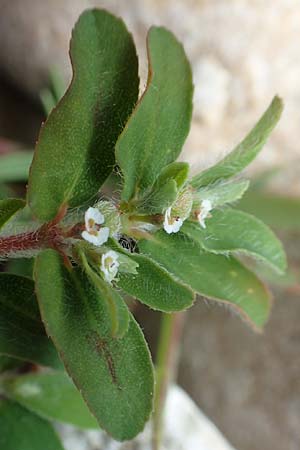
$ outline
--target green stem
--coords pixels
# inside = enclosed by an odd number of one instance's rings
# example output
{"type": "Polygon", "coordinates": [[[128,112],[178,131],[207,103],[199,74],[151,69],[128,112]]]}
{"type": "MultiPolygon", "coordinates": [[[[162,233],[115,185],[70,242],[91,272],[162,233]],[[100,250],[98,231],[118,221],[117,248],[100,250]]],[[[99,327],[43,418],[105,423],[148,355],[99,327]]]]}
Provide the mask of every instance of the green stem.
{"type": "Polygon", "coordinates": [[[176,379],[178,366],[180,343],[185,317],[185,312],[168,314],[162,313],[160,332],[156,362],[156,385],[153,420],[153,427],[152,446],[153,450],[160,450],[163,433],[163,426],[164,410],[169,384],[176,379]]]}

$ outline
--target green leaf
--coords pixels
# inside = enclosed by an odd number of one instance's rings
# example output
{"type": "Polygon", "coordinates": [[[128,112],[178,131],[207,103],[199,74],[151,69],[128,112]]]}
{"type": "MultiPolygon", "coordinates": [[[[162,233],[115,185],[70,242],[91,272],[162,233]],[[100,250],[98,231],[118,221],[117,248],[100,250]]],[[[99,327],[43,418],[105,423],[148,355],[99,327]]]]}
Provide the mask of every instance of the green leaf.
{"type": "Polygon", "coordinates": [[[34,292],[34,285],[33,281],[27,278],[7,273],[0,273],[0,354],[14,357],[22,360],[29,361],[42,365],[58,368],[62,366],[57,353],[49,338],[45,334],[44,328],[41,321],[37,304],[34,292]]]}
{"type": "Polygon", "coordinates": [[[61,444],[57,435],[50,424],[22,407],[13,402],[6,400],[0,398],[0,448],[4,450],[42,450],[63,450],[62,444],[61,444]]]}
{"type": "Polygon", "coordinates": [[[119,252],[118,257],[118,261],[120,265],[119,268],[119,272],[127,273],[128,274],[132,274],[136,275],[138,273],[137,271],[138,263],[137,263],[127,255],[124,249],[123,248],[124,251],[121,255],[119,252]]]}
{"type": "Polygon", "coordinates": [[[138,94],[138,72],[136,50],[131,36],[121,20],[102,10],[88,10],[82,14],[73,31],[70,48],[70,52],[73,68],[73,79],[68,90],[57,106],[50,114],[41,131],[30,173],[28,192],[29,203],[36,217],[46,221],[54,218],[62,205],[77,206],[94,196],[111,172],[114,164],[114,149],[115,143],[136,102],[138,94]]]}
{"type": "Polygon", "coordinates": [[[237,205],[238,208],[244,211],[255,215],[270,226],[280,230],[293,231],[300,231],[300,198],[292,197],[270,193],[249,191],[237,205]]]}
{"type": "Polygon", "coordinates": [[[172,312],[184,310],[192,305],[194,300],[194,294],[192,290],[177,279],[161,266],[147,256],[135,254],[130,256],[138,264],[137,275],[119,273],[119,277],[118,286],[130,295],[138,299],[143,303],[154,309],[166,312],[172,312]]]}
{"type": "Polygon", "coordinates": [[[175,162],[170,164],[163,169],[152,187],[145,191],[144,195],[138,200],[131,203],[132,207],[139,213],[144,214],[158,214],[163,212],[175,202],[179,191],[183,186],[187,179],[189,171],[189,167],[188,163],[180,162],[175,162]]]}
{"type": "Polygon", "coordinates": [[[114,289],[107,285],[107,283],[103,282],[106,286],[105,287],[106,289],[102,291],[103,297],[107,293],[105,297],[107,302],[107,297],[111,297],[113,302],[114,313],[116,317],[116,321],[117,325],[115,330],[113,330],[112,336],[116,338],[121,338],[127,333],[129,325],[130,318],[130,314],[127,306],[124,300],[114,289]]]}
{"type": "Polygon", "coordinates": [[[202,295],[231,305],[257,329],[261,329],[268,317],[270,308],[270,297],[264,286],[256,276],[231,256],[217,255],[205,252],[198,243],[181,233],[168,235],[163,230],[154,235],[153,240],[144,240],[139,243],[140,250],[151,257],[193,289],[202,295]]]}
{"type": "Polygon", "coordinates": [[[32,161],[33,157],[33,152],[29,151],[16,151],[0,157],[0,183],[26,181],[28,178],[30,165],[32,161]]]}
{"type": "Polygon", "coordinates": [[[174,203],[177,197],[177,185],[175,180],[169,179],[165,184],[160,187],[155,186],[149,193],[145,193],[145,195],[137,201],[133,202],[132,206],[138,213],[143,214],[158,214],[163,212],[167,208],[174,203]]]}
{"type": "Polygon", "coordinates": [[[281,243],[270,229],[264,223],[252,216],[243,212],[232,209],[226,209],[222,210],[213,210],[211,218],[206,221],[206,229],[202,228],[198,222],[185,222],[182,228],[182,232],[186,234],[201,245],[207,251],[219,254],[242,253],[259,259],[268,264],[277,272],[282,273],[285,271],[287,264],[285,254],[281,243]]]}
{"type": "Polygon", "coordinates": [[[183,186],[187,180],[189,173],[189,164],[184,162],[175,162],[168,165],[162,170],[157,179],[154,186],[161,187],[169,180],[176,180],[177,189],[180,190],[183,186]]]}
{"type": "Polygon", "coordinates": [[[29,374],[12,378],[7,378],[4,382],[4,387],[5,391],[11,398],[25,407],[43,418],[65,423],[69,423],[81,428],[99,428],[96,419],[92,416],[80,394],[68,376],[63,372],[48,372],[44,373],[39,373],[29,374]]]}
{"type": "Polygon", "coordinates": [[[147,189],[152,186],[161,170],[168,164],[174,161],[179,154],[189,130],[191,118],[193,86],[190,66],[182,46],[170,32],[160,27],[152,27],[149,32],[147,42],[149,65],[148,83],[146,90],[129,120],[116,145],[116,158],[124,176],[124,188],[122,194],[122,200],[127,202],[134,198],[138,198],[147,189]]]}
{"type": "Polygon", "coordinates": [[[300,288],[300,271],[298,267],[293,267],[292,265],[288,266],[287,270],[283,274],[279,274],[273,270],[269,267],[260,263],[260,261],[254,261],[254,263],[247,260],[246,262],[250,269],[260,277],[260,278],[273,286],[277,286],[284,289],[288,289],[295,290],[300,288]]]}
{"type": "Polygon", "coordinates": [[[106,303],[110,314],[111,330],[111,335],[116,338],[120,338],[124,336],[128,330],[130,318],[130,314],[126,304],[122,297],[106,282],[99,277],[95,273],[94,276],[90,278],[91,283],[94,285],[98,292],[99,300],[106,303]]]}
{"type": "Polygon", "coordinates": [[[283,104],[280,98],[276,96],[268,108],[259,121],[242,142],[222,160],[214,166],[195,176],[191,181],[192,186],[197,189],[203,186],[206,186],[222,179],[226,179],[236,175],[241,172],[244,168],[252,162],[265,144],[270,134],[280,119],[283,108],[283,104]]]}
{"type": "Polygon", "coordinates": [[[201,201],[205,200],[209,200],[214,208],[225,204],[234,202],[238,200],[243,196],[249,185],[249,180],[242,180],[237,182],[225,183],[221,182],[216,184],[204,187],[200,189],[194,195],[194,197],[201,201]]]}
{"type": "Polygon", "coordinates": [[[17,259],[11,259],[7,262],[6,267],[6,271],[12,274],[20,275],[25,277],[32,278],[34,261],[34,258],[19,258],[17,259]]]}
{"type": "Polygon", "coordinates": [[[18,199],[7,199],[3,200],[0,200],[0,229],[19,209],[24,208],[25,204],[24,200],[18,199]]]}
{"type": "Polygon", "coordinates": [[[79,255],[87,275],[91,283],[94,287],[101,302],[106,302],[110,317],[111,331],[111,337],[120,338],[124,336],[128,329],[130,317],[129,316],[129,312],[126,304],[123,299],[107,282],[103,280],[101,276],[95,272],[88,262],[83,251],[81,251],[79,247],[79,255]]]}
{"type": "Polygon", "coordinates": [[[80,268],[70,270],[65,267],[60,256],[54,250],[46,250],[37,257],[35,274],[37,294],[43,319],[47,330],[59,351],[69,374],[103,429],[109,432],[115,439],[122,440],[131,439],[142,430],[152,410],[153,380],[153,371],[150,355],[142,332],[131,315],[128,331],[122,339],[111,338],[110,319],[107,304],[99,298],[98,292],[80,268]]]}

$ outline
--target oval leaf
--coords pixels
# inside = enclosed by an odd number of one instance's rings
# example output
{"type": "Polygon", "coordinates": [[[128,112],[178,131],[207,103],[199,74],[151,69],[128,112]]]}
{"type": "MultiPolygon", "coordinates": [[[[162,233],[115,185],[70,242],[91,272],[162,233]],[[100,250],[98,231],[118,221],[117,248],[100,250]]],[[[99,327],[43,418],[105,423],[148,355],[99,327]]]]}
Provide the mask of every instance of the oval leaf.
{"type": "Polygon", "coordinates": [[[88,10],[82,14],[73,31],[70,47],[70,55],[73,67],[73,78],[69,88],[57,107],[53,109],[41,131],[30,172],[28,195],[29,203],[36,217],[45,221],[53,219],[57,214],[61,205],[78,206],[95,195],[112,170],[114,163],[114,149],[115,143],[137,99],[138,91],[138,72],[136,50],[131,36],[122,21],[105,11],[97,10],[88,10]]]}
{"type": "Polygon", "coordinates": [[[40,416],[44,418],[70,424],[82,428],[99,428],[96,419],[92,416],[80,394],[68,376],[63,372],[47,372],[45,373],[38,373],[25,375],[5,380],[4,387],[9,396],[23,406],[40,416]]]}
{"type": "Polygon", "coordinates": [[[189,164],[184,162],[173,162],[165,167],[161,172],[158,177],[155,183],[154,187],[158,188],[164,185],[167,181],[172,180],[176,180],[177,189],[180,190],[183,186],[188,178],[189,172],[189,164]]]}
{"type": "Polygon", "coordinates": [[[136,254],[130,257],[138,263],[137,275],[123,273],[119,273],[118,286],[130,295],[136,298],[153,309],[165,312],[172,312],[184,310],[192,305],[194,300],[194,294],[192,290],[177,279],[166,270],[148,257],[136,254]]]}
{"type": "Polygon", "coordinates": [[[171,179],[163,185],[159,187],[154,186],[152,191],[151,189],[149,193],[147,193],[132,205],[135,211],[140,214],[156,214],[161,213],[167,208],[175,202],[178,194],[176,181],[171,179]]]}
{"type": "Polygon", "coordinates": [[[34,292],[34,284],[32,280],[21,276],[5,273],[0,274],[0,354],[14,357],[22,360],[29,361],[42,365],[58,368],[63,367],[57,353],[57,352],[49,338],[45,335],[45,331],[41,321],[37,303],[34,292]]]}
{"type": "Polygon", "coordinates": [[[196,188],[202,187],[220,180],[221,179],[226,179],[238,174],[248,165],[252,162],[263,147],[272,131],[281,117],[283,106],[282,100],[277,95],[259,121],[242,142],[223,159],[218,163],[212,167],[195,176],[191,181],[192,186],[196,188]]]}
{"type": "Polygon", "coordinates": [[[206,297],[230,304],[258,329],[264,325],[269,315],[270,303],[270,297],[264,286],[256,276],[232,257],[227,257],[205,252],[198,243],[181,233],[170,235],[162,231],[155,234],[153,240],[143,241],[139,243],[140,250],[148,255],[200,294],[206,297]]]}
{"type": "Polygon", "coordinates": [[[120,338],[127,332],[130,318],[128,309],[126,304],[121,296],[105,281],[94,270],[89,264],[86,258],[84,252],[79,250],[79,256],[88,277],[91,283],[95,288],[99,297],[106,303],[110,315],[111,335],[113,337],[120,338]]]}
{"type": "Polygon", "coordinates": [[[7,199],[3,200],[0,200],[0,229],[17,211],[25,206],[25,202],[23,200],[19,199],[7,199]]]}
{"type": "Polygon", "coordinates": [[[37,293],[44,322],[47,330],[59,351],[69,374],[101,426],[116,439],[121,440],[131,439],[142,430],[152,410],[153,372],[150,355],[142,333],[134,319],[130,316],[129,329],[122,339],[111,338],[110,318],[106,302],[99,297],[99,293],[80,269],[69,270],[65,268],[60,256],[54,250],[46,250],[38,256],[35,271],[37,293]]]}
{"type": "Polygon", "coordinates": [[[228,203],[232,203],[238,200],[242,197],[249,186],[249,180],[242,180],[235,182],[222,182],[216,183],[212,185],[204,187],[195,192],[194,196],[198,201],[209,200],[211,203],[213,208],[218,207],[224,205],[228,203]]]}
{"type": "Polygon", "coordinates": [[[165,210],[175,202],[179,191],[183,186],[187,179],[189,171],[189,164],[182,162],[175,162],[168,165],[161,171],[154,184],[148,191],[145,191],[144,195],[138,200],[131,203],[132,207],[138,212],[143,214],[155,214],[164,212],[165,210]]]}
{"type": "Polygon", "coordinates": [[[241,211],[231,209],[213,210],[211,218],[206,221],[206,229],[202,228],[199,223],[189,222],[185,222],[181,230],[202,246],[206,250],[215,253],[227,254],[233,252],[244,253],[257,258],[268,264],[275,270],[281,274],[285,271],[287,264],[285,254],[281,243],[270,229],[264,223],[252,216],[241,211]]]}
{"type": "Polygon", "coordinates": [[[138,195],[151,186],[164,166],[174,161],[180,152],[190,127],[192,108],[192,99],[193,89],[191,69],[182,46],[175,38],[172,33],[161,27],[152,27],[149,32],[147,42],[149,65],[148,83],[146,90],[128,122],[117,143],[116,150],[116,157],[124,176],[124,186],[122,194],[122,199],[127,202],[138,195]]]}
{"type": "Polygon", "coordinates": [[[0,448],[4,450],[42,450],[64,450],[57,435],[50,424],[24,408],[17,404],[8,400],[0,399],[0,448]]]}

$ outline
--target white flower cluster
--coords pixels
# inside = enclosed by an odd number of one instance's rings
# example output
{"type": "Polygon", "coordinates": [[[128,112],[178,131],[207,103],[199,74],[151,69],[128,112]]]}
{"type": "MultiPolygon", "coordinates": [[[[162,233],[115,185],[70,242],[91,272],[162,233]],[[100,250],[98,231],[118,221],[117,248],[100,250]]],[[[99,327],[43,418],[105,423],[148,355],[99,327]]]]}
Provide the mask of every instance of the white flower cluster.
{"type": "MultiPolygon", "coordinates": [[[[107,242],[110,234],[110,228],[102,225],[105,223],[105,218],[99,209],[90,206],[85,213],[85,229],[82,233],[82,238],[96,246],[100,247],[107,242]]],[[[100,269],[103,274],[105,280],[110,283],[116,278],[120,264],[118,260],[119,256],[117,252],[110,250],[102,255],[100,269]]],[[[163,227],[168,234],[175,233],[179,231],[188,215],[186,213],[181,218],[178,214],[178,208],[174,210],[171,206],[165,211],[163,227]]],[[[212,209],[212,204],[210,200],[203,200],[200,206],[200,210],[197,216],[200,226],[206,228],[205,220],[212,209]]]]}
{"type": "Polygon", "coordinates": [[[165,214],[163,227],[164,225],[164,230],[169,234],[178,232],[183,224],[183,219],[178,216],[172,216],[172,207],[170,207],[166,210],[165,214]]]}
{"type": "MultiPolygon", "coordinates": [[[[177,215],[172,215],[172,207],[169,207],[165,213],[163,226],[165,231],[169,234],[178,232],[183,224],[184,219],[177,215]]],[[[209,217],[212,209],[212,204],[210,200],[203,200],[200,207],[200,211],[197,216],[199,223],[202,228],[206,228],[205,219],[209,217]]]]}
{"type": "Polygon", "coordinates": [[[105,220],[103,215],[97,208],[89,207],[85,214],[85,231],[82,232],[82,238],[96,246],[100,246],[107,242],[109,235],[109,227],[101,227],[105,220]]]}
{"type": "Polygon", "coordinates": [[[197,217],[200,224],[202,228],[206,228],[205,219],[210,216],[210,212],[212,209],[212,204],[210,200],[203,200],[201,204],[200,211],[197,217]]]}
{"type": "MultiPolygon", "coordinates": [[[[98,247],[106,243],[109,237],[110,231],[109,227],[102,226],[105,220],[104,216],[97,208],[89,207],[85,213],[85,231],[82,232],[82,237],[87,241],[98,247]]],[[[101,264],[100,268],[104,276],[104,279],[110,284],[116,277],[119,269],[118,254],[114,251],[110,250],[102,255],[101,260],[101,264]]]]}
{"type": "Polygon", "coordinates": [[[118,261],[118,253],[112,250],[109,251],[102,255],[101,260],[101,270],[104,275],[105,280],[110,283],[116,278],[118,272],[119,266],[120,265],[118,261]]]}

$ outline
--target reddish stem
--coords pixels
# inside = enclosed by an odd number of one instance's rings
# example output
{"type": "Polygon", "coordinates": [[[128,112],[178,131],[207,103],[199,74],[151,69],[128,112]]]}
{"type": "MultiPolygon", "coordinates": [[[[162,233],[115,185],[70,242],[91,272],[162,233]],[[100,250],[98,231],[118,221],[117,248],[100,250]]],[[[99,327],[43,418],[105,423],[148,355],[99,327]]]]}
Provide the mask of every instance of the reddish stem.
{"type": "Polygon", "coordinates": [[[46,248],[54,248],[56,249],[60,247],[62,243],[60,231],[57,227],[50,224],[46,224],[37,230],[31,232],[23,233],[17,235],[4,237],[0,237],[0,256],[6,256],[12,253],[22,252],[22,251],[46,248]]]}

